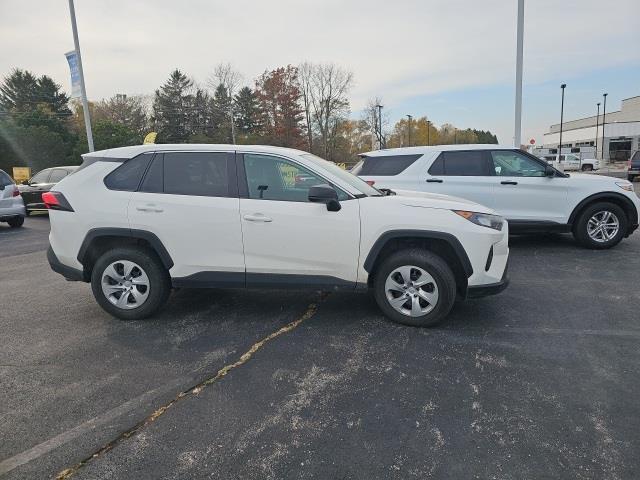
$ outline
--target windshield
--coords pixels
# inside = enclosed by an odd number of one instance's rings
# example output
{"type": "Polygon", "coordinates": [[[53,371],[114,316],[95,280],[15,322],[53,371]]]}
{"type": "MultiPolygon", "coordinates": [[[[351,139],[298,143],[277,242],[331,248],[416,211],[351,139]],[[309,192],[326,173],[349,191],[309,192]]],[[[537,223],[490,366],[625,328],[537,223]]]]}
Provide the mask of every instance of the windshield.
{"type": "Polygon", "coordinates": [[[383,195],[380,191],[366,183],[364,180],[344,170],[332,162],[330,162],[312,154],[307,153],[300,156],[310,161],[322,168],[328,171],[364,194],[368,196],[379,196],[383,195]]]}

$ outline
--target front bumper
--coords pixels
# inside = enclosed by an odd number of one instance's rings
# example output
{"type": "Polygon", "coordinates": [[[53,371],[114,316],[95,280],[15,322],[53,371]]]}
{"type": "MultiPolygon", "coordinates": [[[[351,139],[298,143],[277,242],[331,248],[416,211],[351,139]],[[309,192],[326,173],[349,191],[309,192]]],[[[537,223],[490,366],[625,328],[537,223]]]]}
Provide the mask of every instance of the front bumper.
{"type": "Polygon", "coordinates": [[[47,259],[49,263],[52,270],[57,273],[61,274],[66,280],[71,281],[85,281],[84,277],[83,272],[77,269],[68,266],[61,263],[56,256],[51,246],[49,246],[47,252],[47,259]]]}
{"type": "Polygon", "coordinates": [[[466,298],[479,298],[492,295],[496,295],[506,289],[509,283],[508,270],[508,262],[502,277],[500,281],[495,283],[483,285],[469,286],[466,293],[466,298]]]}

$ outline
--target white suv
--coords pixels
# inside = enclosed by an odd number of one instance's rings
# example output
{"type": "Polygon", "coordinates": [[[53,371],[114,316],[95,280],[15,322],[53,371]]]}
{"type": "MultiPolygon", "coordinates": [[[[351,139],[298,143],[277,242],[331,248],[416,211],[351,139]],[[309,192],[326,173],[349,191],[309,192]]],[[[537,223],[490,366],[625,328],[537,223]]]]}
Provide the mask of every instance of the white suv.
{"type": "Polygon", "coordinates": [[[106,311],[122,319],[139,319],[153,314],[168,297],[171,287],[225,287],[345,289],[372,288],[380,308],[392,320],[418,326],[432,325],[448,315],[456,296],[475,297],[497,293],[507,286],[508,224],[490,209],[465,200],[445,196],[414,193],[384,194],[332,163],[302,151],[274,147],[217,145],[146,145],[108,150],[85,155],[82,167],[42,196],[50,212],[51,228],[48,258],[52,268],[70,280],[90,281],[96,300],[106,311]]]}
{"type": "Polygon", "coordinates": [[[640,202],[629,181],[605,176],[576,173],[568,174],[558,171],[541,159],[512,147],[493,145],[444,145],[433,147],[417,147],[383,150],[362,154],[362,161],[353,168],[352,172],[379,188],[403,189],[454,195],[488,206],[507,219],[512,233],[541,231],[572,232],[577,241],[585,247],[599,249],[612,247],[636,230],[639,222],[640,202]]]}

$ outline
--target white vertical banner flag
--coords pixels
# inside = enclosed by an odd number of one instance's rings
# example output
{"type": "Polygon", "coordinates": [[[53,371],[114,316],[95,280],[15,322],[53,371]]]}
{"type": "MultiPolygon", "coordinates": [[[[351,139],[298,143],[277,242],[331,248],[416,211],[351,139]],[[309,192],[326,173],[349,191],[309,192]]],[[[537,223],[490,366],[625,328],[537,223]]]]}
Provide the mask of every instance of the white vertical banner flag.
{"type": "Polygon", "coordinates": [[[69,66],[70,70],[71,80],[71,98],[77,98],[81,97],[80,72],[79,72],[77,52],[74,50],[69,52],[65,53],[69,66]]]}

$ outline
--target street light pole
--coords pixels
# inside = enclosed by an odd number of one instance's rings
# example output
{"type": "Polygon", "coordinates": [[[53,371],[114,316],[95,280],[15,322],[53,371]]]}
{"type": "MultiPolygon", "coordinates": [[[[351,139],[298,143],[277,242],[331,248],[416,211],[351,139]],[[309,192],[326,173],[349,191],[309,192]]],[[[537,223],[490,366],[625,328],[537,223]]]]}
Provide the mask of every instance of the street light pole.
{"type": "Polygon", "coordinates": [[[78,65],[80,79],[81,97],[83,109],[83,113],[86,130],[88,146],[90,152],[94,152],[94,146],[89,109],[85,85],[84,75],[77,28],[76,21],[75,10],[73,0],[69,0],[69,8],[71,20],[74,42],[78,65]]]}
{"type": "Polygon", "coordinates": [[[595,138],[595,156],[597,159],[598,153],[598,136],[599,120],[600,102],[598,102],[597,105],[596,127],[595,138]]]}
{"type": "Polygon", "coordinates": [[[382,111],[383,105],[378,104],[377,106],[378,110],[378,114],[379,132],[379,149],[381,150],[383,149],[383,145],[382,124],[382,111]]]}
{"type": "Polygon", "coordinates": [[[408,122],[408,146],[411,146],[411,126],[412,116],[413,115],[407,114],[408,122]]]}
{"type": "Polygon", "coordinates": [[[559,136],[558,157],[558,162],[561,163],[561,152],[562,144],[563,122],[563,114],[564,100],[564,96],[566,85],[567,84],[562,84],[561,87],[562,92],[561,101],[561,110],[560,129],[559,136]]]}
{"type": "Polygon", "coordinates": [[[603,122],[602,124],[603,128],[601,146],[602,154],[602,158],[601,158],[604,162],[605,152],[605,139],[606,117],[606,99],[608,95],[608,93],[604,93],[603,96],[604,100],[603,101],[603,122]]]}
{"type": "Polygon", "coordinates": [[[516,65],[516,78],[515,101],[514,135],[514,147],[519,149],[521,146],[521,134],[522,112],[522,87],[523,65],[523,40],[524,18],[524,0],[518,0],[517,27],[517,42],[516,65]]]}

